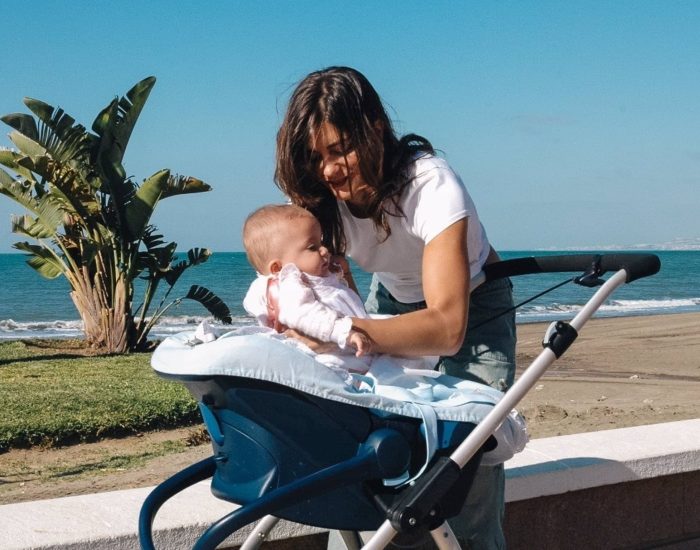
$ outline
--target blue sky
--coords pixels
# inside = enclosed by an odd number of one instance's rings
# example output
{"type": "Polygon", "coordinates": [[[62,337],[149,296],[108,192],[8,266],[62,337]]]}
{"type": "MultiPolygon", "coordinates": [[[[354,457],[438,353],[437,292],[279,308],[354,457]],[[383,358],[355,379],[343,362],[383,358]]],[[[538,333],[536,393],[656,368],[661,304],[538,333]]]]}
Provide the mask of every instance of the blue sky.
{"type": "MultiPolygon", "coordinates": [[[[162,168],[201,178],[215,187],[211,193],[169,199],[160,203],[154,219],[163,234],[183,247],[206,246],[216,251],[241,250],[240,230],[246,214],[261,204],[283,200],[272,181],[275,137],[292,86],[310,71],[330,65],[350,65],[364,72],[383,97],[400,132],[415,132],[428,137],[460,173],[475,201],[490,238],[498,249],[631,245],[700,237],[700,3],[691,1],[465,2],[385,1],[174,2],[34,1],[3,10],[3,54],[0,114],[26,110],[21,99],[27,95],[60,106],[88,127],[101,107],[149,74],[159,79],[135,130],[124,164],[138,182],[162,168]]],[[[19,206],[0,196],[0,252],[11,251],[10,213],[23,213],[19,206]]],[[[11,146],[3,124],[0,146],[11,146]]]]}

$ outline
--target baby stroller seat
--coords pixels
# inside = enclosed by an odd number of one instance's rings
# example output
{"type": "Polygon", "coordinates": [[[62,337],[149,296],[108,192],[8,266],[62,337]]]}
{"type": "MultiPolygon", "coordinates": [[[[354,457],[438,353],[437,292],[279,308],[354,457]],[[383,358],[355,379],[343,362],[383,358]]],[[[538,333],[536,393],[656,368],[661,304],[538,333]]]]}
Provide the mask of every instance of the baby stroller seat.
{"type": "MultiPolygon", "coordinates": [[[[278,518],[339,530],[375,530],[390,515],[396,516],[396,521],[415,522],[417,529],[426,525],[413,516],[432,513],[437,521],[458,513],[469,489],[471,478],[482,457],[478,452],[467,468],[449,473],[450,482],[422,487],[422,481],[410,485],[406,481],[424,471],[428,460],[432,467],[459,445],[501,398],[501,392],[482,385],[428,371],[431,376],[419,377],[420,394],[413,394],[409,388],[400,388],[411,400],[398,400],[364,388],[358,389],[352,376],[347,380],[286,339],[275,334],[243,331],[228,332],[209,344],[192,345],[192,333],[183,333],[164,340],[151,360],[157,374],[183,382],[197,400],[211,438],[215,456],[178,474],[155,490],[144,505],[141,528],[143,547],[153,548],[149,541],[151,522],[161,502],[195,482],[212,476],[212,492],[218,497],[244,506],[212,528],[198,548],[214,548],[231,532],[272,512],[278,518]],[[414,492],[421,498],[405,496],[414,492]]],[[[514,418],[509,418],[483,448],[491,455],[508,451],[511,434],[521,428],[514,418]]]]}
{"type": "MultiPolygon", "coordinates": [[[[325,493],[298,500],[292,505],[275,511],[276,516],[295,522],[342,530],[375,530],[386,518],[386,509],[401,491],[384,484],[381,480],[395,478],[408,470],[413,473],[421,467],[425,458],[424,438],[420,433],[421,420],[412,418],[377,416],[368,409],[305,394],[274,383],[237,377],[219,377],[202,380],[190,380],[186,383],[191,392],[198,397],[212,438],[216,468],[212,479],[211,490],[215,496],[244,506],[275,490],[306,479],[310,486],[300,488],[300,495],[313,494],[311,485],[317,472],[335,467],[335,473],[326,472],[320,487],[325,493]],[[338,489],[327,490],[332,483],[338,484],[338,489]],[[370,481],[370,491],[364,486],[370,481]]],[[[448,441],[441,454],[447,453],[464,439],[475,425],[468,423],[439,423],[439,438],[448,441]]],[[[461,495],[453,495],[457,500],[465,498],[468,485],[463,483],[460,488],[461,495]]],[[[464,472],[465,481],[470,472],[464,472]]]]}

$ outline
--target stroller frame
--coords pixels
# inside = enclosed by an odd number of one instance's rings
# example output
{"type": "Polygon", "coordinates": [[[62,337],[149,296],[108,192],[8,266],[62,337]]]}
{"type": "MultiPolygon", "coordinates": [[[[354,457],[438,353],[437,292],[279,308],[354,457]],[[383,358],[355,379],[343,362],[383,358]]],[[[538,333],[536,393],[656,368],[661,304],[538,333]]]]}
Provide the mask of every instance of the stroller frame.
{"type": "MultiPolygon", "coordinates": [[[[489,264],[472,284],[472,288],[488,280],[528,274],[563,272],[583,272],[573,281],[584,286],[601,286],[570,322],[557,321],[548,326],[543,343],[544,349],[494,407],[448,455],[437,456],[419,479],[392,499],[373,494],[374,503],[386,519],[362,548],[368,550],[383,550],[399,532],[409,536],[429,531],[439,550],[459,549],[458,543],[445,520],[459,511],[469,489],[484,447],[492,434],[556,359],[560,357],[575,340],[583,326],[616,289],[637,279],[657,273],[661,265],[658,257],[652,254],[623,253],[619,254],[580,254],[522,258],[489,264]],[[605,282],[601,277],[607,272],[614,272],[605,282]]],[[[247,550],[258,548],[278,521],[278,514],[289,516],[288,510],[348,486],[364,486],[378,480],[399,476],[406,468],[406,440],[390,426],[377,428],[359,446],[355,456],[300,477],[264,493],[216,522],[203,533],[195,545],[194,550],[213,550],[232,533],[251,523],[261,520],[241,548],[247,550]]],[[[145,550],[153,550],[152,524],[158,510],[165,501],[195,483],[213,477],[225,459],[219,454],[188,467],[157,486],[142,504],[139,520],[139,541],[145,550]]],[[[200,409],[215,449],[226,439],[211,409],[205,402],[200,401],[200,409]]],[[[352,531],[367,530],[365,525],[340,528],[342,543],[349,550],[359,547],[359,541],[352,531]]],[[[181,381],[197,383],[197,377],[183,377],[181,381]]],[[[227,494],[216,494],[225,499],[227,494]]],[[[300,521],[292,514],[291,520],[300,521]]]]}

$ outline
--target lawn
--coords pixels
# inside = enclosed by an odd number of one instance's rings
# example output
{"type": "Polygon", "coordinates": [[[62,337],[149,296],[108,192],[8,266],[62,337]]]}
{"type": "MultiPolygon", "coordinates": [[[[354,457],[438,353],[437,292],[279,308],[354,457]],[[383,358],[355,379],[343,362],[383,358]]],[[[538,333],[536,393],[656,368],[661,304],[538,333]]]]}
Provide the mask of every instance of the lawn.
{"type": "Polygon", "coordinates": [[[184,426],[200,422],[196,402],[182,385],[161,379],[154,374],[150,366],[150,353],[106,356],[91,356],[81,341],[28,340],[0,342],[0,452],[15,447],[62,445],[136,433],[151,430],[184,426]]]}

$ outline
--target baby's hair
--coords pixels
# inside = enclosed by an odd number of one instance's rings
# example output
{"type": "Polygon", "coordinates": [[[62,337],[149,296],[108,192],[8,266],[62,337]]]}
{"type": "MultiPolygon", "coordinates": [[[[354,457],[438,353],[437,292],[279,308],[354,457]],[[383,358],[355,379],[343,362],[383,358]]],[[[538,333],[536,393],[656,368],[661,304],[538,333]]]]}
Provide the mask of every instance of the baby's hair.
{"type": "Polygon", "coordinates": [[[279,246],[283,245],[285,235],[279,231],[279,222],[287,222],[302,218],[317,219],[309,211],[299,206],[288,204],[273,204],[261,207],[250,214],[245,221],[243,229],[243,242],[249,263],[259,272],[263,273],[266,268],[266,264],[276,255],[280,253],[279,246]]]}

